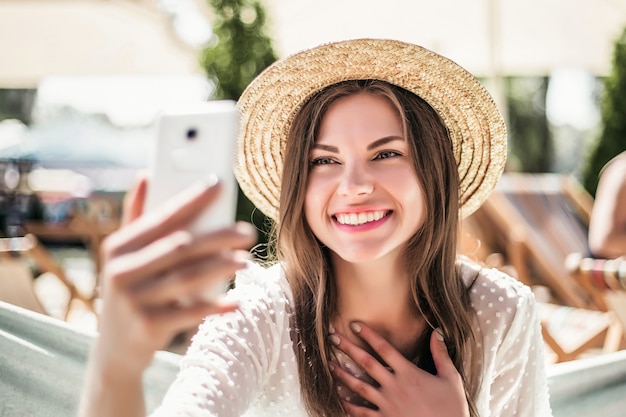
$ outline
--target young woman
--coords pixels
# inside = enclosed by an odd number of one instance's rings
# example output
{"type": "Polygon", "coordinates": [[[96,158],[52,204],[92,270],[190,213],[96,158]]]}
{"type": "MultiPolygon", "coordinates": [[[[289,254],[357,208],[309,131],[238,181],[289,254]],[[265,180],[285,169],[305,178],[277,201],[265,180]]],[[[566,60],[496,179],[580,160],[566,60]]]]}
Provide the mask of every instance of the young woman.
{"type": "Polygon", "coordinates": [[[239,101],[242,117],[237,174],[240,185],[255,204],[276,221],[276,263],[268,269],[244,260],[243,251],[254,240],[249,225],[241,224],[200,237],[190,236],[184,225],[219,192],[219,184],[200,186],[180,197],[160,213],[140,217],[146,183],[142,181],[128,199],[128,225],[107,240],[105,252],[104,285],[100,335],[91,354],[88,382],[81,408],[81,416],[145,416],[141,378],[152,357],[177,332],[207,315],[181,364],[181,371],[154,416],[454,416],[550,416],[542,344],[533,296],[527,287],[497,271],[484,269],[456,256],[458,220],[474,211],[488,195],[502,171],[506,152],[504,124],[493,102],[479,82],[453,62],[417,46],[390,40],[361,39],[320,46],[286,58],[268,69],[251,84],[239,101]],[[181,303],[220,277],[237,271],[236,288],[215,304],[181,303]]]}

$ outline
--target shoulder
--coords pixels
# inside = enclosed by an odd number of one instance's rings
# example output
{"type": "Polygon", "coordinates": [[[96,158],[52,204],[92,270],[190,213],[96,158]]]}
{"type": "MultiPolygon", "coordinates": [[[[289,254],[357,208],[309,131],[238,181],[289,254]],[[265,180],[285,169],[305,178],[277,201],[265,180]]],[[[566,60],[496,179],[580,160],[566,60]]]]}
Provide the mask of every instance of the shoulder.
{"type": "Polygon", "coordinates": [[[236,301],[239,305],[239,310],[245,312],[249,315],[255,316],[260,313],[274,315],[288,316],[292,310],[292,299],[291,290],[285,275],[283,265],[279,263],[277,263],[269,267],[262,266],[255,262],[248,262],[247,267],[236,274],[235,281],[235,287],[227,293],[226,299],[236,301]]]}
{"type": "Polygon", "coordinates": [[[276,309],[287,311],[291,302],[291,292],[281,264],[276,264],[270,267],[265,267],[255,262],[250,261],[245,268],[237,272],[235,279],[235,285],[233,289],[229,291],[225,297],[229,301],[236,301],[240,306],[239,310],[247,310],[252,313],[259,310],[268,310],[272,311],[276,309]]]}
{"type": "Polygon", "coordinates": [[[626,150],[616,156],[605,164],[600,173],[600,180],[605,179],[609,179],[612,181],[616,181],[619,183],[626,183],[624,174],[626,174],[626,150]]]}
{"type": "Polygon", "coordinates": [[[611,168],[616,169],[622,169],[626,168],[626,151],[624,151],[614,157],[606,163],[604,168],[602,169],[607,169],[611,168]]]}
{"type": "Polygon", "coordinates": [[[480,328],[487,332],[497,334],[508,331],[515,319],[528,318],[536,314],[536,305],[534,296],[530,288],[518,280],[503,272],[495,269],[485,267],[461,258],[458,263],[460,273],[468,289],[472,308],[475,310],[480,328]]]}
{"type": "Polygon", "coordinates": [[[508,299],[515,301],[529,297],[533,297],[531,289],[525,284],[502,271],[493,268],[489,268],[461,257],[457,262],[457,266],[463,280],[470,293],[472,299],[495,301],[503,302],[508,299]]]}
{"type": "Polygon", "coordinates": [[[253,261],[249,261],[244,269],[238,271],[235,277],[235,287],[230,293],[239,297],[245,295],[259,295],[260,293],[271,294],[277,294],[290,295],[289,286],[281,263],[277,263],[269,267],[265,267],[253,261]]]}

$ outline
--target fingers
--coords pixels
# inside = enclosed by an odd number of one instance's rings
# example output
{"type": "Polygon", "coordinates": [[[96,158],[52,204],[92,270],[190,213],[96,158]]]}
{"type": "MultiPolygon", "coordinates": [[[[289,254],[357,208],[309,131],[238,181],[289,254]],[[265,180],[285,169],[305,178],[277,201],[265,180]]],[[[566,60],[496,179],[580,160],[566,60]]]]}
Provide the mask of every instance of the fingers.
{"type": "Polygon", "coordinates": [[[230,276],[237,270],[245,266],[240,253],[235,250],[249,247],[254,241],[251,224],[239,223],[237,225],[214,232],[198,238],[193,236],[190,232],[183,230],[178,230],[135,251],[112,259],[107,267],[107,272],[113,284],[121,288],[131,288],[143,282],[151,277],[160,277],[201,260],[219,256],[223,261],[215,264],[218,268],[215,272],[223,276],[230,276]]]}
{"type": "MultiPolygon", "coordinates": [[[[354,333],[366,341],[385,363],[395,370],[402,369],[407,363],[407,359],[398,351],[385,339],[379,335],[372,329],[363,323],[353,322],[350,326],[354,333]]],[[[438,375],[446,377],[449,376],[458,376],[458,372],[449,356],[446,344],[440,328],[433,330],[431,335],[430,346],[431,351],[438,375]]],[[[369,374],[371,370],[364,368],[369,374]]],[[[375,375],[371,374],[376,379],[375,375]]]]}
{"type": "Polygon", "coordinates": [[[147,320],[149,320],[154,327],[158,327],[159,332],[167,331],[173,333],[185,328],[195,327],[205,318],[210,315],[221,314],[236,310],[238,304],[220,300],[212,303],[197,303],[187,307],[182,308],[176,305],[151,310],[147,315],[147,320]]]}
{"type": "MultiPolygon", "coordinates": [[[[338,382],[338,390],[342,402],[349,404],[355,410],[363,410],[376,408],[375,404],[380,404],[382,400],[382,394],[377,387],[352,375],[336,363],[331,363],[331,371],[338,382]]],[[[361,415],[355,414],[349,413],[352,415],[361,415]]]]}
{"type": "Polygon", "coordinates": [[[149,339],[153,349],[164,349],[171,340],[174,335],[184,329],[196,328],[204,319],[210,315],[227,313],[237,309],[237,303],[229,302],[223,300],[219,300],[211,303],[205,303],[199,302],[186,307],[182,307],[176,304],[172,304],[142,312],[140,324],[134,327],[134,330],[149,339]]]}
{"type": "MultiPolygon", "coordinates": [[[[402,367],[407,366],[408,361],[399,351],[384,338],[382,337],[370,327],[361,322],[352,322],[350,325],[351,330],[368,344],[379,357],[393,370],[402,369],[402,367]]],[[[374,358],[375,364],[368,360],[362,364],[363,366],[380,365],[379,361],[374,358]]],[[[377,370],[378,366],[373,366],[372,369],[364,368],[371,376],[378,380],[375,375],[369,372],[377,370]]]]}
{"type": "Polygon", "coordinates": [[[235,271],[245,267],[244,259],[248,258],[248,252],[241,251],[227,254],[218,254],[201,261],[173,271],[159,278],[144,282],[133,288],[135,302],[141,305],[165,305],[183,300],[188,300],[192,302],[203,299],[205,294],[211,293],[219,296],[223,291],[229,278],[233,276],[235,271]]]}
{"type": "Polygon", "coordinates": [[[347,414],[352,417],[378,417],[381,415],[377,410],[368,408],[362,406],[356,405],[347,400],[341,399],[342,406],[347,414]]]}
{"type": "MultiPolygon", "coordinates": [[[[392,374],[389,369],[384,366],[379,360],[364,350],[352,343],[348,339],[337,334],[333,334],[329,337],[329,341],[336,346],[357,364],[365,373],[379,384],[383,385],[391,380],[392,374]]],[[[392,349],[394,348],[389,345],[392,349]]]]}
{"type": "Polygon", "coordinates": [[[126,205],[128,213],[127,217],[133,221],[126,226],[110,236],[104,243],[105,256],[108,258],[140,248],[159,238],[169,234],[176,230],[183,229],[197,217],[205,207],[213,202],[219,194],[221,188],[218,182],[206,184],[198,183],[188,188],[156,210],[133,219],[132,216],[137,214],[139,203],[143,204],[143,198],[140,198],[140,191],[145,195],[146,184],[145,179],[139,182],[137,192],[129,195],[126,205]]]}
{"type": "Polygon", "coordinates": [[[430,342],[430,347],[434,363],[437,370],[437,376],[443,377],[443,378],[458,377],[459,375],[457,370],[449,355],[443,334],[439,327],[432,332],[430,342]]]}
{"type": "Polygon", "coordinates": [[[144,173],[140,173],[132,188],[127,193],[123,201],[123,207],[121,224],[126,225],[130,223],[140,216],[142,212],[147,188],[147,179],[144,173]]]}
{"type": "Polygon", "coordinates": [[[354,322],[349,325],[353,332],[365,341],[375,352],[370,354],[337,333],[329,335],[329,342],[338,347],[337,352],[343,352],[370,377],[375,381],[363,379],[349,361],[344,361],[337,353],[331,365],[331,371],[337,383],[337,389],[346,412],[353,416],[382,416],[415,415],[466,415],[467,407],[462,379],[449,356],[446,345],[439,330],[432,332],[430,348],[438,373],[434,375],[417,367],[371,328],[360,322],[354,322]],[[450,412],[439,412],[443,398],[447,397],[460,400],[451,402],[450,412]]]}

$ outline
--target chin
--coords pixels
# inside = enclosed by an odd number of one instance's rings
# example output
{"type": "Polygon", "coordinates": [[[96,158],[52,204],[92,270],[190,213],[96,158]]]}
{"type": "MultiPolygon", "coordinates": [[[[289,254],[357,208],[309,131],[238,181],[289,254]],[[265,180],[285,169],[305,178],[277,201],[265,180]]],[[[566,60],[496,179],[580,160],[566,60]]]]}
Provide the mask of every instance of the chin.
{"type": "Polygon", "coordinates": [[[389,251],[381,251],[380,248],[361,248],[353,250],[345,250],[333,251],[335,255],[343,261],[354,264],[365,264],[373,262],[384,258],[389,255],[390,255],[389,251]]]}

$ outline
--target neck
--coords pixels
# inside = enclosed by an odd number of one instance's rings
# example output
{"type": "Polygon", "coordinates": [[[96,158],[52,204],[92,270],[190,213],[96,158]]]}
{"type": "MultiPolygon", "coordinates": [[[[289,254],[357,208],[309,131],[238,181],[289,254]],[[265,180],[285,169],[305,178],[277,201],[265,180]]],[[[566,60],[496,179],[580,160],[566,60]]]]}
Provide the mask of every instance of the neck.
{"type": "Polygon", "coordinates": [[[370,326],[399,350],[408,357],[414,354],[416,337],[424,330],[424,321],[414,304],[411,294],[409,278],[403,262],[398,259],[392,262],[375,262],[364,264],[355,264],[346,262],[340,259],[333,259],[334,275],[338,296],[337,317],[332,321],[336,330],[360,346],[364,346],[363,342],[349,330],[349,323],[353,321],[361,321],[370,326]]]}
{"type": "Polygon", "coordinates": [[[382,261],[359,264],[350,263],[336,257],[333,261],[334,278],[339,298],[338,311],[342,312],[346,310],[368,315],[373,315],[372,309],[385,311],[387,316],[398,310],[407,309],[409,298],[409,280],[405,268],[401,267],[399,259],[392,262],[382,261]]]}

